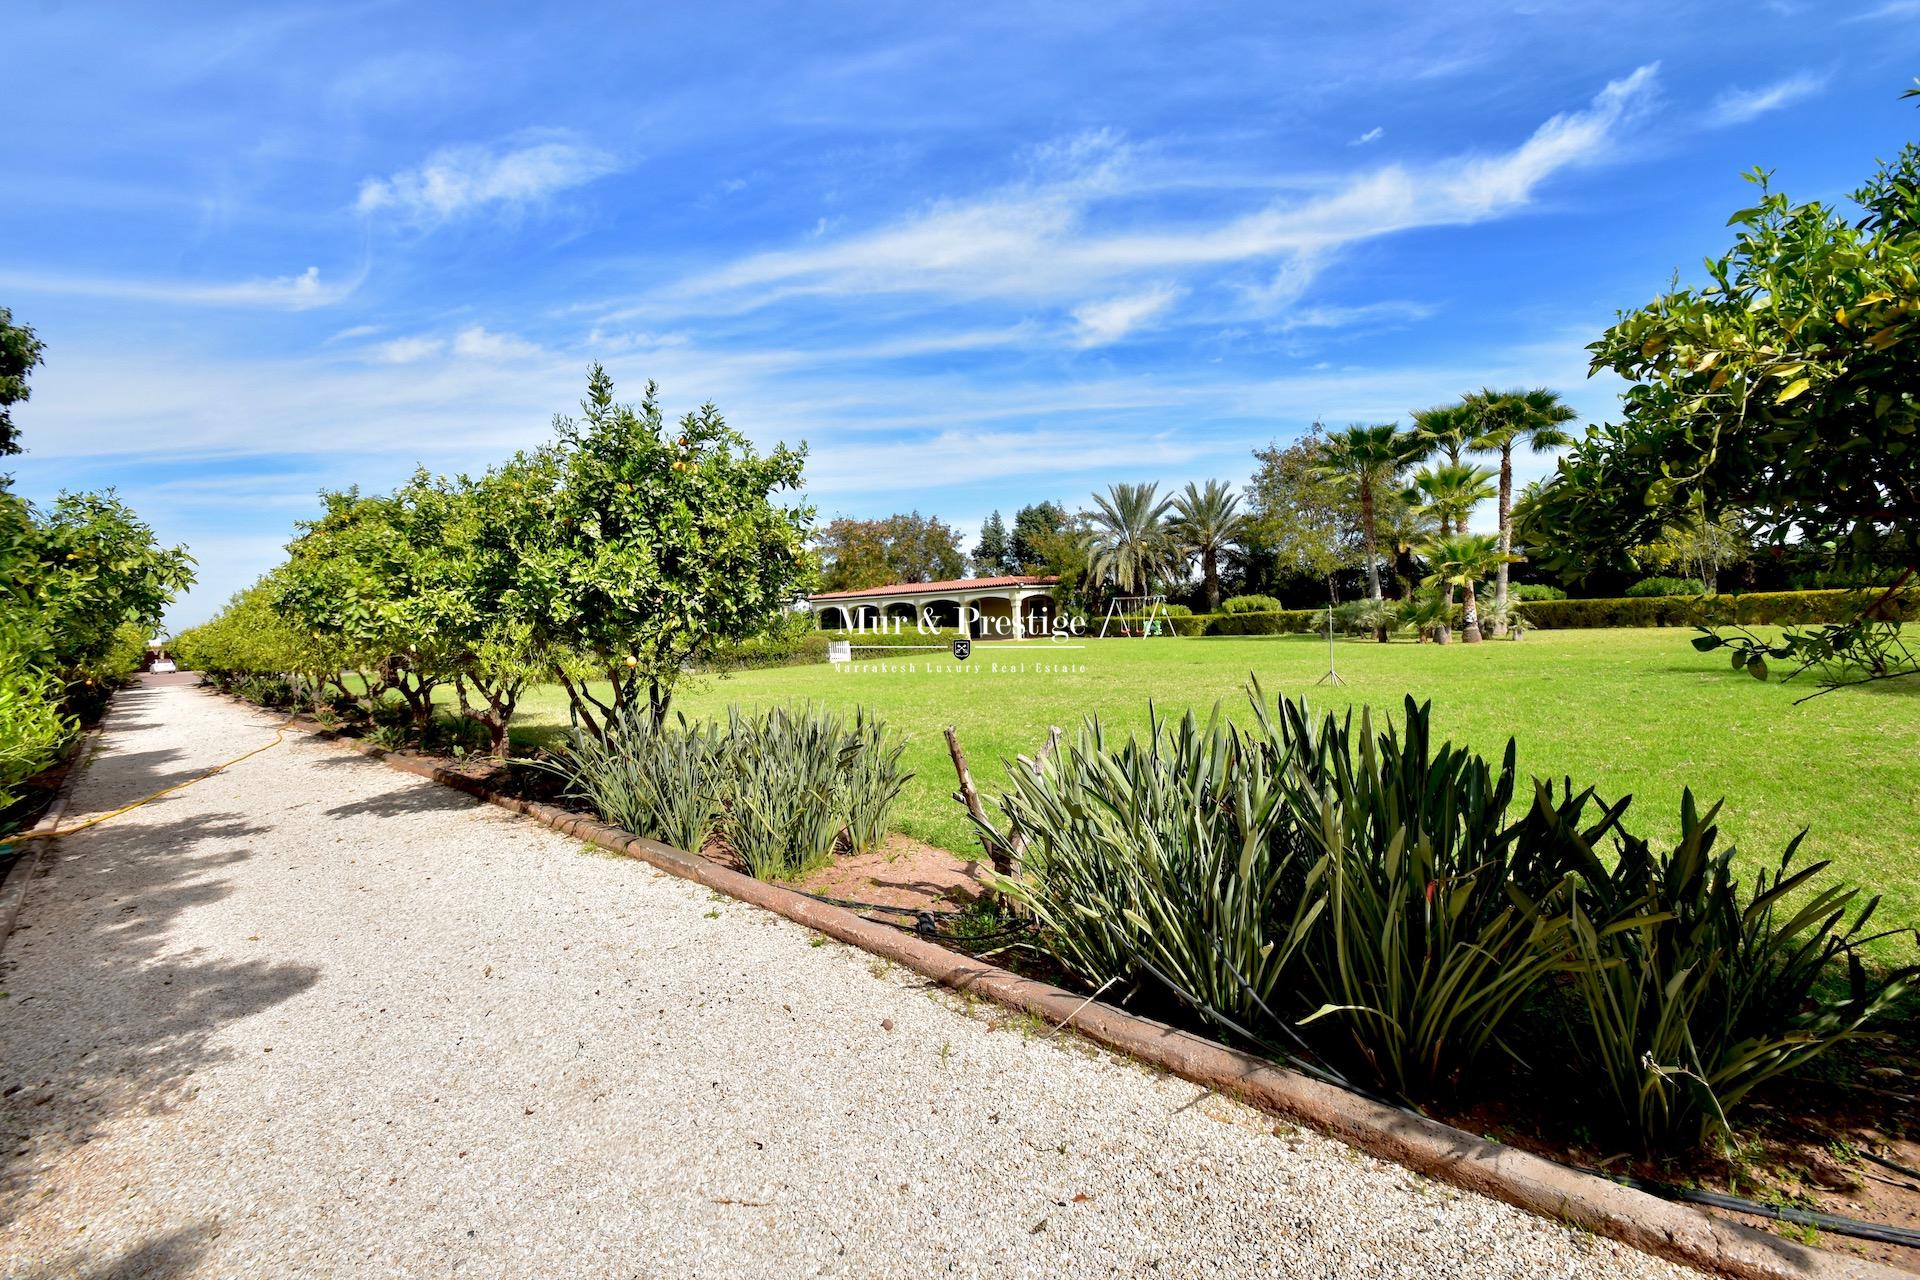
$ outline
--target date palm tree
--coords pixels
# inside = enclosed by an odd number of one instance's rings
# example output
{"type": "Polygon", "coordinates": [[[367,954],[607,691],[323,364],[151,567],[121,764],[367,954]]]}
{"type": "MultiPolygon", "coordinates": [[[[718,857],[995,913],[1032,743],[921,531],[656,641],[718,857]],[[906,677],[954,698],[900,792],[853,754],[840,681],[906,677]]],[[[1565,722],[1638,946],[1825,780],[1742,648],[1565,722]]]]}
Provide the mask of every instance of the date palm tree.
{"type": "Polygon", "coordinates": [[[1352,425],[1328,436],[1322,451],[1321,471],[1325,474],[1347,480],[1354,485],[1360,500],[1362,532],[1370,598],[1378,601],[1382,596],[1377,550],[1376,499],[1379,492],[1392,484],[1415,450],[1415,442],[1390,423],[1378,425],[1352,425]]]}
{"type": "Polygon", "coordinates": [[[1157,497],[1157,483],[1137,484],[1120,483],[1110,486],[1107,494],[1093,494],[1095,508],[1090,516],[1092,527],[1088,536],[1089,572],[1096,581],[1111,576],[1121,594],[1148,595],[1155,580],[1166,574],[1172,563],[1172,545],[1165,520],[1173,500],[1157,497]]]}
{"type": "MultiPolygon", "coordinates": [[[[1475,419],[1475,433],[1469,447],[1477,451],[1499,453],[1498,534],[1500,552],[1510,558],[1512,545],[1512,459],[1515,448],[1523,445],[1538,454],[1573,443],[1573,437],[1562,428],[1578,415],[1549,388],[1502,391],[1484,389],[1465,400],[1475,419]]],[[[1496,585],[1494,635],[1501,636],[1507,631],[1508,561],[1500,562],[1496,585]]]]}
{"type": "Polygon", "coordinates": [[[1478,609],[1477,584],[1489,574],[1516,559],[1501,551],[1495,534],[1456,533],[1437,539],[1422,549],[1431,569],[1426,581],[1430,585],[1460,587],[1464,595],[1463,641],[1470,644],[1482,641],[1478,609]]]}
{"type": "Polygon", "coordinates": [[[1218,563],[1221,553],[1239,541],[1245,529],[1245,517],[1239,513],[1239,498],[1226,483],[1209,479],[1203,489],[1190,481],[1172,500],[1173,517],[1169,528],[1177,546],[1186,553],[1198,557],[1201,566],[1203,591],[1207,613],[1217,612],[1221,595],[1218,563]]]}

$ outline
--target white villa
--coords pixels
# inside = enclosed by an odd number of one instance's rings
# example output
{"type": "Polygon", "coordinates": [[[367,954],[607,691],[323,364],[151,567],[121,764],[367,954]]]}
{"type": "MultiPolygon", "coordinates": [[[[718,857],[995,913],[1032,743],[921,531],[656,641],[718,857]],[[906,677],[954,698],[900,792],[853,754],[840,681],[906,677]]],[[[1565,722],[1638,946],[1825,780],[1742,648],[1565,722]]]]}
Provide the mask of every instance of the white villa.
{"type": "Polygon", "coordinates": [[[957,628],[965,618],[970,634],[977,639],[1011,639],[1047,633],[1059,611],[1054,593],[1060,580],[1057,576],[1015,575],[921,583],[901,583],[850,591],[824,593],[812,596],[807,603],[820,627],[830,629],[912,628],[924,618],[941,628],[957,628]]]}

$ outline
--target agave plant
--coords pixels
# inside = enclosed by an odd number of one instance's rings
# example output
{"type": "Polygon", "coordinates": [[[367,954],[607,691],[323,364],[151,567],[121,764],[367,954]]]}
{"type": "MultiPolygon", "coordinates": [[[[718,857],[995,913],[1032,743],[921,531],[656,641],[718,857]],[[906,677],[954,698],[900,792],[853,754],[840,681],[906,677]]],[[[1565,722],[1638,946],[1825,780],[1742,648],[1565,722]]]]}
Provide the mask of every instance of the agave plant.
{"type": "Polygon", "coordinates": [[[655,727],[645,710],[620,712],[602,736],[576,726],[549,766],[569,781],[569,794],[587,800],[605,820],[635,834],[657,839],[696,853],[714,828],[724,783],[719,735],[712,725],[692,726],[681,716],[673,723],[655,727]]]}

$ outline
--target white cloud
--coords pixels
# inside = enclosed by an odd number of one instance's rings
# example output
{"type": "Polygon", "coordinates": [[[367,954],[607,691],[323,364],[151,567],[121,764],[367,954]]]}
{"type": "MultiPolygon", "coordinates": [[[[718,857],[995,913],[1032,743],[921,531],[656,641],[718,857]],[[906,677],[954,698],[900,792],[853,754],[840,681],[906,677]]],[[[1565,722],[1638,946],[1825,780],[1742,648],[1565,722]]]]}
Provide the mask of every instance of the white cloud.
{"type": "Polygon", "coordinates": [[[1730,126],[1742,124],[1818,93],[1826,86],[1829,77],[1800,73],[1762,87],[1753,89],[1732,88],[1718,95],[1708,114],[1708,122],[1716,126],[1730,126]]]}
{"type": "Polygon", "coordinates": [[[456,356],[473,359],[499,360],[524,358],[541,354],[540,346],[513,335],[490,332],[481,326],[475,325],[460,331],[453,340],[452,349],[456,356]]]}
{"type": "Polygon", "coordinates": [[[1110,344],[1124,337],[1163,312],[1186,292],[1177,286],[1163,285],[1143,292],[1086,304],[1073,310],[1072,316],[1078,328],[1076,344],[1084,348],[1110,344]]]}
{"type": "Polygon", "coordinates": [[[341,284],[330,285],[322,283],[318,267],[309,267],[298,275],[225,283],[144,280],[89,276],[66,276],[48,273],[0,271],[0,286],[23,291],[68,296],[95,297],[185,305],[256,307],[300,311],[333,305],[352,293],[364,280],[365,270],[341,284]]]}
{"type": "Polygon", "coordinates": [[[412,336],[398,338],[372,346],[369,350],[369,355],[378,362],[388,364],[408,364],[432,357],[443,351],[446,345],[443,339],[427,336],[412,336]]]}
{"type": "Polygon", "coordinates": [[[951,299],[997,298],[1075,306],[1132,278],[1277,261],[1283,276],[1340,246],[1413,228],[1473,223],[1525,207],[1541,184],[1558,173],[1609,159],[1620,132],[1640,114],[1654,95],[1657,63],[1608,84],[1583,110],[1556,115],[1510,152],[1460,157],[1415,168],[1391,164],[1220,222],[1158,225],[1131,223],[1122,231],[1097,227],[1104,205],[1143,194],[1128,168],[1130,152],[1102,134],[1047,153],[1038,164],[1064,156],[1072,171],[1055,181],[1024,183],[969,200],[946,200],[880,229],[799,248],[755,254],[688,282],[632,311],[747,311],[795,296],[936,295],[951,299]]]}
{"type": "Polygon", "coordinates": [[[421,224],[443,221],[485,206],[519,207],[540,202],[556,192],[579,186],[616,171],[619,163],[606,151],[563,138],[550,137],[497,148],[472,145],[439,149],[420,166],[382,178],[368,178],[361,186],[355,208],[364,214],[392,209],[421,224]]]}
{"type": "Polygon", "coordinates": [[[1384,127],[1375,126],[1357,137],[1350,142],[1350,146],[1363,146],[1378,140],[1384,136],[1384,127]]]}
{"type": "Polygon", "coordinates": [[[329,336],[326,340],[329,343],[352,340],[358,338],[370,336],[381,331],[382,326],[374,324],[359,324],[342,329],[329,336]]]}

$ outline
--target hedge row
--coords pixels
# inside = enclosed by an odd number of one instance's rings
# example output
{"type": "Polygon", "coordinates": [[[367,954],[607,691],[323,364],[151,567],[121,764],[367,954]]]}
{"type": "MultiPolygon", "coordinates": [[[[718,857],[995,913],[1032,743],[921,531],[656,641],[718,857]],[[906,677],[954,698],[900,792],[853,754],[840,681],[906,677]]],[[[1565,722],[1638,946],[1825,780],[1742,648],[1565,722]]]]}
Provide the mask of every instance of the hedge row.
{"type": "MultiPolygon", "coordinates": [[[[1880,597],[1879,591],[1819,590],[1704,596],[1548,600],[1518,601],[1515,606],[1528,628],[1564,629],[1690,626],[1701,624],[1793,625],[1849,620],[1880,597]]],[[[1168,620],[1176,634],[1184,636],[1255,636],[1319,632],[1325,626],[1323,610],[1313,609],[1175,617],[1168,620]]],[[[1915,620],[1920,614],[1909,596],[1903,620],[1915,620]]]]}

